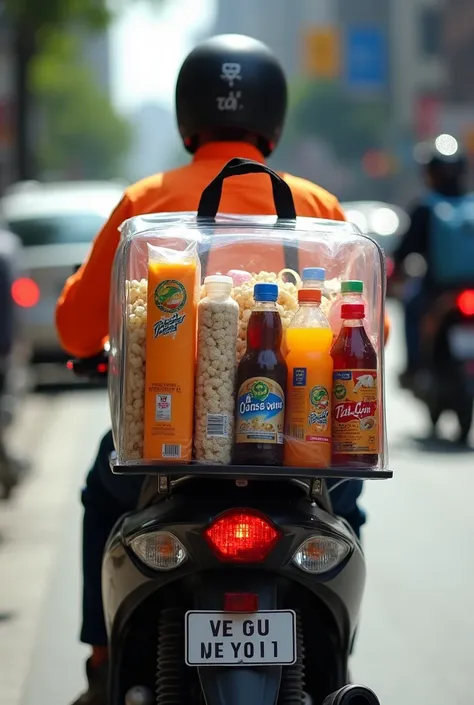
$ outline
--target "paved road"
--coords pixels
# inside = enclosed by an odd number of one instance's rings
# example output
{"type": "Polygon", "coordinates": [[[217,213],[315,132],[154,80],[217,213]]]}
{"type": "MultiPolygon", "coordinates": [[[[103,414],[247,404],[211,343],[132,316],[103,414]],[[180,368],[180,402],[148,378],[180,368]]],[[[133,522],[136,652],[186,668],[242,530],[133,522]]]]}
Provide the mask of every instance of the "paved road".
{"type": "MultiPolygon", "coordinates": [[[[397,474],[393,482],[368,482],[363,501],[371,514],[365,537],[368,566],[368,583],[353,669],[354,678],[376,689],[384,705],[467,705],[472,699],[470,690],[474,663],[474,619],[471,603],[474,587],[474,519],[471,496],[474,485],[474,458],[470,452],[455,452],[448,442],[434,447],[420,441],[427,429],[423,408],[395,387],[395,372],[402,365],[401,338],[398,330],[390,343],[387,358],[389,373],[387,392],[392,465],[397,474]]],[[[78,494],[82,477],[108,420],[105,394],[82,392],[57,397],[34,397],[28,402],[15,437],[16,445],[34,454],[36,464],[35,473],[10,508],[0,507],[0,530],[4,539],[0,549],[0,675],[0,705],[65,705],[83,685],[82,667],[85,651],[76,643],[79,624],[79,560],[80,512],[78,494]]],[[[453,429],[448,418],[444,430],[448,438],[453,429]]]]}

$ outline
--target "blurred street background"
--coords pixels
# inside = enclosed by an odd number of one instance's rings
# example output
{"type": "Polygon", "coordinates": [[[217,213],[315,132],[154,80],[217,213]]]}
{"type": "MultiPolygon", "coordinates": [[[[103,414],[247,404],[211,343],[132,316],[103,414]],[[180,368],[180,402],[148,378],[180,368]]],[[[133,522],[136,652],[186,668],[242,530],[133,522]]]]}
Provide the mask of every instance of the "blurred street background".
{"type": "MultiPolygon", "coordinates": [[[[118,0],[109,3],[91,0],[0,0],[0,239],[10,231],[22,240],[22,271],[12,294],[25,316],[26,333],[18,348],[17,393],[19,399],[9,433],[12,452],[31,461],[30,473],[8,501],[0,502],[0,705],[67,705],[83,686],[84,649],[78,642],[80,603],[80,486],[109,422],[106,392],[71,385],[53,329],[52,308],[67,276],[83,261],[90,243],[127,183],[186,162],[173,116],[175,79],[182,59],[198,40],[219,32],[247,33],[266,42],[280,56],[291,85],[291,106],[284,138],[269,164],[315,181],[338,195],[351,219],[380,241],[388,255],[407,223],[406,207],[422,190],[414,153],[416,143],[441,133],[453,134],[474,157],[474,3],[470,0],[118,0]],[[370,213],[362,202],[376,203],[370,213]]],[[[436,443],[425,440],[429,427],[426,409],[398,387],[397,376],[405,363],[400,305],[393,299],[388,306],[395,327],[387,350],[387,421],[394,481],[368,483],[362,500],[370,518],[363,533],[368,565],[368,583],[352,669],[353,678],[378,692],[383,705],[468,705],[473,699],[474,617],[469,605],[474,593],[474,516],[470,502],[474,455],[451,444],[455,422],[447,415],[436,443]]]]}

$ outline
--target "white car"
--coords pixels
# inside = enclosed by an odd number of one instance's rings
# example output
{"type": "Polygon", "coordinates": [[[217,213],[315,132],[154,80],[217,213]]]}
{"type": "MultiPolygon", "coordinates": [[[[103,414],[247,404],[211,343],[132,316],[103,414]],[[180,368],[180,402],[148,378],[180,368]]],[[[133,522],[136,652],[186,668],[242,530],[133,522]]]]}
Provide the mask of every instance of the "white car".
{"type": "Polygon", "coordinates": [[[12,292],[16,303],[23,309],[27,340],[31,350],[33,362],[48,363],[62,362],[66,356],[60,345],[55,328],[54,314],[57,300],[66,280],[84,260],[96,235],[122,197],[125,183],[103,181],[99,182],[76,182],[48,183],[26,182],[10,187],[0,201],[0,213],[12,231],[20,237],[24,246],[22,267],[23,275],[14,283],[12,292]]]}

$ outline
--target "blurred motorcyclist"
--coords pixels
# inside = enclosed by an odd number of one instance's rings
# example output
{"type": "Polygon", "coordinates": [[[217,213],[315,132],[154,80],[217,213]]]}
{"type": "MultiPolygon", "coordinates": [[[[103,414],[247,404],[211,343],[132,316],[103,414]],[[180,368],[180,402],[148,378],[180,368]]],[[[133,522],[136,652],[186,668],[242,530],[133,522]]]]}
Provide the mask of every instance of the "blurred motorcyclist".
{"type": "MultiPolygon", "coordinates": [[[[197,46],[184,61],[178,77],[176,91],[176,111],[179,130],[185,147],[194,156],[191,163],[175,170],[150,177],[127,189],[122,200],[96,239],[86,263],[67,282],[57,306],[57,326],[64,349],[79,357],[91,356],[99,352],[108,332],[109,293],[112,263],[119,240],[118,228],[124,220],[143,213],[197,210],[202,191],[232,157],[242,157],[261,162],[272,153],[281,136],[287,105],[287,87],[285,75],[277,59],[265,45],[249,37],[238,35],[222,35],[210,39],[197,46]]],[[[101,600],[101,560],[107,538],[118,518],[135,507],[142,483],[142,478],[112,476],[107,458],[114,447],[110,431],[103,439],[82,495],[85,510],[83,532],[83,568],[84,576],[82,641],[94,648],[86,666],[89,689],[76,701],[76,705],[105,705],[105,679],[107,655],[107,636],[101,600]]],[[[222,212],[242,214],[275,214],[270,178],[265,175],[246,175],[230,178],[224,186],[220,208],[222,212]]],[[[297,215],[345,220],[337,198],[311,182],[283,173],[284,180],[291,186],[297,215]]],[[[363,483],[355,481],[336,488],[333,498],[335,510],[347,519],[358,533],[366,518],[356,504],[363,483]]]]}
{"type": "Polygon", "coordinates": [[[454,246],[454,238],[450,240],[448,232],[440,253],[438,245],[438,205],[445,203],[452,211],[463,206],[465,199],[470,198],[467,193],[468,161],[457,140],[449,135],[440,135],[434,141],[417,146],[416,157],[421,166],[427,193],[413,204],[409,212],[411,220],[409,227],[393,256],[395,268],[395,276],[400,272],[403,262],[410,254],[415,253],[422,255],[426,263],[426,270],[423,276],[408,282],[404,296],[406,356],[407,360],[406,368],[400,375],[400,385],[408,387],[412,384],[414,375],[420,367],[420,323],[432,300],[443,287],[436,271],[435,262],[454,246]]]}

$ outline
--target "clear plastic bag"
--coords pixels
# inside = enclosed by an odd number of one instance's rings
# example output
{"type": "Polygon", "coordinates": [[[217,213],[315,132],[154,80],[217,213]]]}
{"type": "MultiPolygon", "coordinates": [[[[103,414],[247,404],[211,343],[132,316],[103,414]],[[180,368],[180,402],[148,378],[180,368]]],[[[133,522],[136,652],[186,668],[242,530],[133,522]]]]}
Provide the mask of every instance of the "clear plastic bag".
{"type": "MultiPolygon", "coordinates": [[[[158,391],[147,377],[147,366],[152,367],[157,375],[168,361],[183,372],[180,394],[186,397],[185,411],[179,407],[188,419],[195,412],[194,382],[188,372],[197,359],[190,335],[187,345],[186,363],[178,362],[183,359],[178,336],[165,334],[170,346],[165,360],[150,352],[151,333],[158,322],[156,307],[149,283],[150,250],[173,251],[176,261],[197,251],[200,264],[195,271],[201,285],[207,275],[231,275],[235,281],[230,295],[238,305],[237,362],[241,360],[246,348],[247,327],[254,307],[254,287],[256,283],[273,283],[278,285],[276,309],[285,332],[298,308],[298,290],[301,286],[300,273],[304,267],[325,267],[327,279],[321,309],[326,315],[342,281],[357,279],[363,281],[367,310],[363,312],[370,325],[377,360],[370,389],[364,392],[364,379],[354,393],[358,377],[354,372],[352,390],[345,389],[346,400],[334,397],[334,389],[328,390],[331,406],[344,402],[351,416],[352,432],[348,434],[347,450],[356,460],[364,452],[349,439],[357,433],[358,413],[366,404],[356,408],[357,401],[372,400],[370,425],[374,463],[368,469],[375,475],[387,469],[383,379],[384,369],[383,339],[385,278],[383,255],[377,244],[350,223],[293,217],[292,200],[284,189],[278,193],[278,176],[258,163],[252,170],[267,170],[273,181],[276,210],[279,217],[257,216],[216,215],[224,177],[242,172],[242,160],[232,160],[239,163],[237,172],[228,165],[218,177],[203,194],[198,213],[172,213],[135,217],[125,222],[116,258],[111,296],[110,319],[111,356],[109,390],[118,467],[147,471],[153,466],[167,466],[171,462],[191,462],[189,432],[183,442],[166,444],[183,447],[173,449],[174,457],[162,452],[144,452],[145,443],[138,436],[145,433],[145,409],[156,409],[158,391]],[[136,314],[137,298],[145,304],[146,334],[141,333],[139,342],[134,338],[130,320],[136,314]],[[137,373],[136,355],[141,359],[143,385],[129,382],[137,373]],[[137,438],[130,444],[131,435],[137,438]]],[[[196,309],[199,299],[207,295],[201,286],[192,300],[188,322],[194,321],[194,342],[198,335],[196,309]]],[[[163,401],[172,419],[177,387],[163,401]]],[[[264,456],[258,452],[254,464],[262,468],[264,456]]],[[[330,467],[326,468],[328,477],[345,469],[330,467]]],[[[297,476],[311,474],[307,467],[304,472],[294,471],[297,476]]],[[[220,351],[214,373],[219,376],[220,351]]],[[[357,476],[357,462],[349,471],[357,476]]],[[[154,292],[161,283],[155,279],[153,285],[154,292]]],[[[286,353],[284,340],[281,348],[284,359],[286,353]]],[[[340,383],[337,387],[339,397],[343,392],[340,383]]]]}

